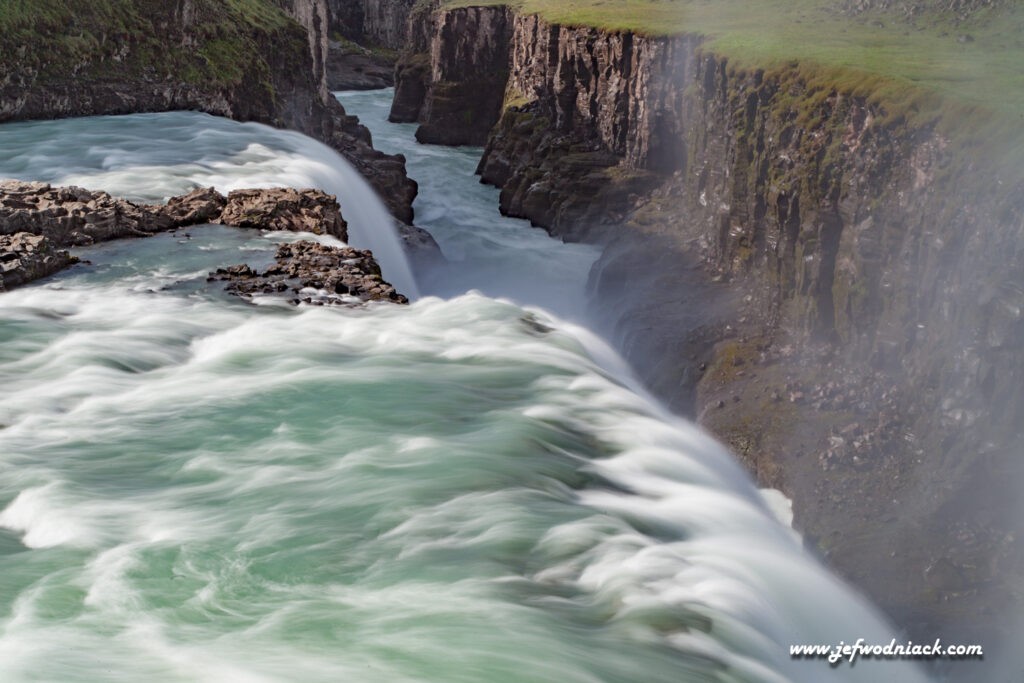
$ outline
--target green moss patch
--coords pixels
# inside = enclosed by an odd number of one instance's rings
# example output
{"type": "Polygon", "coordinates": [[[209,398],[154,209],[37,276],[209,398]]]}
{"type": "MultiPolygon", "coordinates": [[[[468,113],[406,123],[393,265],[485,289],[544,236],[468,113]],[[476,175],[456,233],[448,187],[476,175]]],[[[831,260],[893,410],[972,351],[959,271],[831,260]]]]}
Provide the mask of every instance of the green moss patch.
{"type": "Polygon", "coordinates": [[[0,5],[0,64],[5,72],[31,71],[43,78],[83,77],[168,78],[194,84],[227,85],[246,80],[264,81],[269,78],[264,52],[272,34],[278,53],[306,49],[305,33],[281,8],[267,0],[196,0],[186,16],[175,4],[157,0],[8,0],[0,5]]]}

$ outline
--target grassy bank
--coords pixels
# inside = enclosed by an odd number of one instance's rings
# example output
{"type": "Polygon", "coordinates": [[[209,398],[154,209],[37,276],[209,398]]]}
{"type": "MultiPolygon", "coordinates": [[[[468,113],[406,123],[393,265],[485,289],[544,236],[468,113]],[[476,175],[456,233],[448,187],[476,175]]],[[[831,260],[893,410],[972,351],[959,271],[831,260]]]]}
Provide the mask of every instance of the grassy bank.
{"type": "Polygon", "coordinates": [[[628,30],[651,35],[698,34],[707,37],[707,48],[727,57],[735,68],[798,72],[811,86],[821,84],[884,101],[909,119],[920,115],[939,118],[942,106],[949,104],[983,117],[987,111],[1006,124],[1024,125],[1024,3],[1008,0],[999,7],[975,11],[965,18],[941,9],[926,10],[911,18],[896,10],[873,10],[850,16],[839,11],[838,3],[828,0],[518,0],[448,0],[447,6],[511,5],[559,24],[592,26],[610,30],[628,30]]]}

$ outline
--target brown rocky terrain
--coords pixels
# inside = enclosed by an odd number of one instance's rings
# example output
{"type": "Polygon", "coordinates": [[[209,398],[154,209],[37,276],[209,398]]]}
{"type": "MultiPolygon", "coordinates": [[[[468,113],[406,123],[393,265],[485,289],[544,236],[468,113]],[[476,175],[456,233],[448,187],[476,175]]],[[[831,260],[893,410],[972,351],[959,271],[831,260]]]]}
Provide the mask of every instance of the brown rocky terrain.
{"type": "Polygon", "coordinates": [[[65,251],[56,249],[47,237],[23,232],[10,235],[0,235],[0,291],[4,291],[50,275],[78,262],[77,258],[65,251]]]}
{"type": "Polygon", "coordinates": [[[207,279],[227,281],[227,291],[245,298],[256,296],[290,293],[290,303],[349,307],[360,306],[371,301],[407,304],[409,300],[383,279],[380,269],[371,252],[347,248],[331,247],[308,241],[279,245],[275,257],[275,263],[261,273],[244,264],[219,269],[207,279]]]}

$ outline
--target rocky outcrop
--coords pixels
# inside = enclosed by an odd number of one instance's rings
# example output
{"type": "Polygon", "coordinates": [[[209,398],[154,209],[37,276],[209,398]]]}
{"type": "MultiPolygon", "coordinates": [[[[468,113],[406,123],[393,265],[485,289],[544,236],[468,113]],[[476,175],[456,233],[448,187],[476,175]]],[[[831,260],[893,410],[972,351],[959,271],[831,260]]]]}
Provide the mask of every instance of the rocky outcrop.
{"type": "Polygon", "coordinates": [[[346,224],[342,217],[335,197],[317,190],[297,190],[289,188],[237,190],[229,193],[221,214],[213,222],[238,227],[277,231],[308,232],[323,235],[332,235],[344,241],[348,239],[346,224]]]}
{"type": "Polygon", "coordinates": [[[695,39],[656,39],[625,33],[609,33],[595,29],[552,26],[535,16],[518,16],[514,19],[508,99],[510,103],[488,143],[479,171],[484,181],[501,187],[501,210],[509,215],[526,218],[569,239],[594,239],[597,233],[621,224],[637,198],[662,183],[665,175],[678,169],[684,157],[681,112],[684,88],[673,75],[687,72],[697,43],[695,39]]]}
{"type": "Polygon", "coordinates": [[[119,238],[148,236],[161,231],[198,224],[218,224],[267,230],[281,230],[331,235],[347,241],[346,226],[335,197],[318,190],[279,188],[234,191],[225,196],[211,188],[199,188],[187,194],[171,198],[165,205],[144,205],[77,187],[54,187],[44,183],[13,181],[0,181],[0,234],[30,233],[45,236],[58,246],[82,246],[119,238]]]}
{"type": "Polygon", "coordinates": [[[104,192],[94,192],[76,187],[53,187],[44,183],[5,181],[0,183],[0,234],[10,235],[23,232],[44,236],[57,246],[81,246],[120,238],[145,236],[174,227],[174,220],[158,209],[115,198],[104,192]]]}
{"type": "Polygon", "coordinates": [[[418,184],[407,175],[404,155],[388,155],[372,147],[369,131],[359,123],[357,118],[348,116],[336,99],[330,110],[335,121],[324,142],[339,151],[365,177],[389,211],[400,222],[411,225],[414,219],[413,202],[418,192],[418,184]]]}
{"type": "Polygon", "coordinates": [[[405,304],[409,301],[382,278],[380,268],[369,251],[332,247],[309,241],[301,241],[296,243],[279,245],[274,264],[261,273],[244,264],[216,270],[208,279],[227,281],[226,291],[250,299],[255,296],[288,294],[290,302],[297,305],[303,303],[313,305],[360,306],[372,301],[405,304]]]}
{"type": "MultiPolygon", "coordinates": [[[[267,0],[251,11],[226,2],[199,3],[194,0],[178,0],[167,3],[149,3],[142,12],[131,3],[98,3],[91,13],[80,13],[69,7],[52,14],[28,12],[5,18],[2,35],[4,68],[0,80],[0,121],[186,109],[306,131],[317,128],[317,107],[323,100],[319,76],[315,71],[307,32],[279,6],[267,0]]],[[[308,10],[315,0],[295,0],[287,5],[308,10]]]]}
{"type": "Polygon", "coordinates": [[[326,65],[328,58],[330,38],[329,33],[329,12],[327,0],[272,0],[305,29],[311,64],[311,71],[317,95],[322,103],[329,100],[326,65]]]}
{"type": "Polygon", "coordinates": [[[79,260],[66,251],[56,249],[51,241],[46,237],[25,232],[21,232],[11,235],[0,235],[0,291],[4,291],[50,275],[75,263],[79,260]]]}
{"type": "Polygon", "coordinates": [[[501,112],[509,70],[508,56],[511,33],[511,11],[505,7],[469,7],[419,13],[413,20],[425,25],[410,28],[414,35],[426,32],[430,40],[413,40],[414,45],[399,61],[396,78],[396,99],[389,119],[398,122],[417,122],[421,124],[416,133],[418,142],[451,145],[483,145],[501,112]]]}
{"type": "MultiPolygon", "coordinates": [[[[236,190],[225,196],[211,188],[199,188],[160,205],[143,205],[76,187],[55,187],[42,183],[0,180],[0,271],[4,290],[51,274],[78,261],[58,247],[83,246],[113,239],[150,236],[158,232],[202,224],[217,224],[272,231],[306,232],[348,240],[347,227],[335,197],[318,190],[282,188],[236,190]]],[[[277,265],[261,274],[241,266],[224,270],[220,275],[232,282],[232,290],[240,294],[293,289],[302,301],[312,297],[321,303],[352,303],[376,300],[404,303],[408,301],[382,280],[380,269],[369,251],[330,248],[311,242],[282,246],[277,253],[277,265]],[[329,294],[305,292],[308,288],[329,290],[329,294]]],[[[414,253],[428,259],[432,242],[417,229],[407,226],[414,253]]]]}

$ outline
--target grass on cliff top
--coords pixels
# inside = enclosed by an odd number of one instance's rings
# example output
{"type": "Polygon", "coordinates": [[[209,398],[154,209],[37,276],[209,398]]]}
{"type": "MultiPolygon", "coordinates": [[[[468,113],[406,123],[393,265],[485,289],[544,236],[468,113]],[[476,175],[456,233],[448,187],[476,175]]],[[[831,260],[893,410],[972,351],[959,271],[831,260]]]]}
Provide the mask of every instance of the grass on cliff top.
{"type": "Polygon", "coordinates": [[[925,109],[938,118],[939,103],[928,98],[937,94],[943,102],[994,113],[1002,122],[1024,127],[1024,1],[1006,0],[999,8],[978,10],[962,21],[952,12],[932,8],[911,19],[895,11],[873,10],[851,17],[837,12],[835,0],[448,0],[446,6],[511,5],[526,13],[538,13],[550,22],[571,26],[592,26],[609,30],[628,30],[650,35],[698,34],[707,38],[706,48],[727,58],[732,68],[797,72],[810,85],[826,83],[840,91],[868,95],[910,119],[925,109]]]}
{"type": "Polygon", "coordinates": [[[183,23],[182,9],[167,0],[0,0],[0,72],[16,73],[28,67],[45,75],[70,76],[83,63],[101,64],[113,76],[131,77],[143,70],[157,74],[172,73],[189,83],[236,83],[242,79],[266,75],[259,72],[259,57],[255,37],[261,34],[286,34],[305,43],[300,27],[272,0],[194,0],[187,28],[196,44],[178,49],[167,43],[167,26],[183,23]]]}

